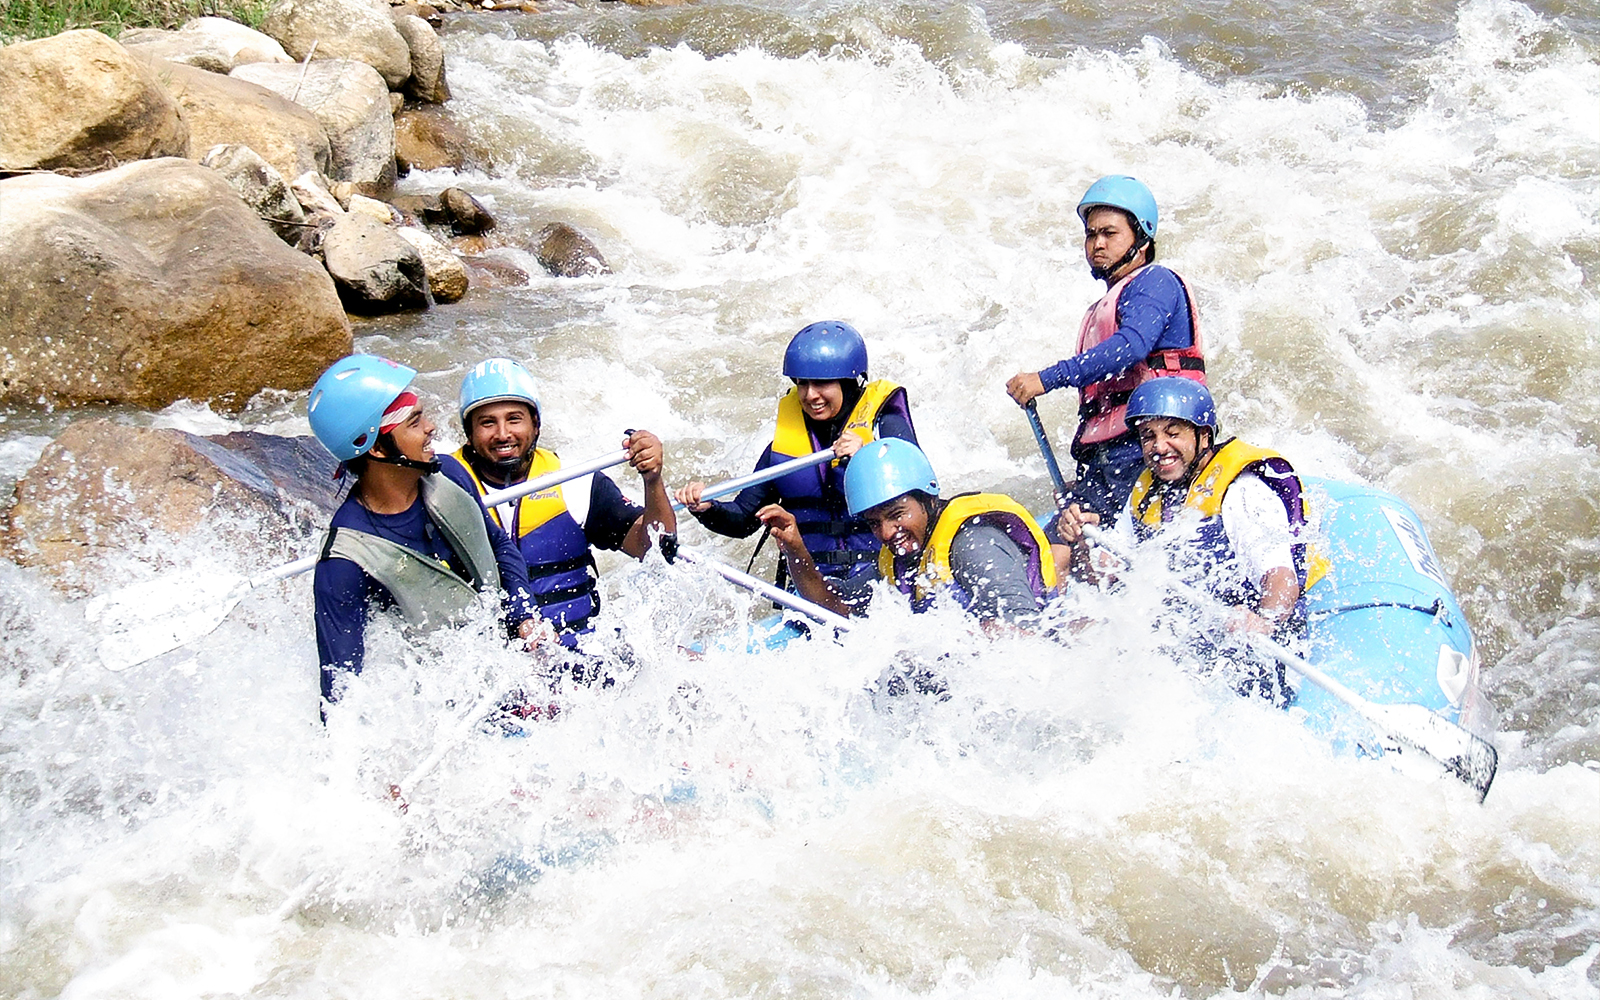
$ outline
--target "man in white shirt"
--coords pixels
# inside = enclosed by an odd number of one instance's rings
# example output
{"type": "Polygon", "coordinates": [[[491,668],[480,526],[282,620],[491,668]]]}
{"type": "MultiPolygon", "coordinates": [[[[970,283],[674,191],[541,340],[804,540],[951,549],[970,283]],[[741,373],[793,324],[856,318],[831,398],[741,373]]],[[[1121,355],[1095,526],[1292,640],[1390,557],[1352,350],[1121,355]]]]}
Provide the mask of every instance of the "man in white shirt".
{"type": "MultiPolygon", "coordinates": [[[[1112,530],[1129,551],[1137,544],[1156,539],[1170,551],[1175,568],[1186,580],[1236,610],[1227,621],[1228,630],[1292,638],[1304,628],[1302,595],[1307,583],[1307,546],[1300,536],[1306,520],[1300,480],[1283,456],[1232,438],[1218,443],[1215,405],[1207,389],[1192,380],[1166,377],[1150,380],[1135,389],[1128,402],[1128,423],[1136,429],[1145,466],[1112,530]]],[[[1079,574],[1093,580],[1114,574],[1120,562],[1091,547],[1081,528],[1101,521],[1095,513],[1073,506],[1064,511],[1057,528],[1067,545],[1053,546],[1059,573],[1077,567],[1079,574]]]]}

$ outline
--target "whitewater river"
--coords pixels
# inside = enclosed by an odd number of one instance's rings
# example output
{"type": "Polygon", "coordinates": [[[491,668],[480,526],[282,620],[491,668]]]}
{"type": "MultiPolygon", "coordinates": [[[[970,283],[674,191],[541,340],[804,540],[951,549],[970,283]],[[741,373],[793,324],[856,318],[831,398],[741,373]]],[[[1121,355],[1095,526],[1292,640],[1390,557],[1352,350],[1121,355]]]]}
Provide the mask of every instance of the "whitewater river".
{"type": "MultiPolygon", "coordinates": [[[[1045,471],[1004,379],[1062,358],[1099,287],[1083,266],[1075,200],[1097,175],[1126,171],[1148,181],[1161,202],[1160,257],[1187,277],[1199,301],[1225,429],[1285,452],[1306,472],[1370,482],[1405,496],[1419,511],[1473,623],[1500,722],[1501,773],[1483,806],[1460,783],[1420,781],[1331,750],[1294,719],[1191,676],[1159,652],[1145,624],[1160,595],[1085,598],[1093,624],[1068,647],[1025,636],[989,643],[956,619],[888,611],[843,639],[752,655],[718,647],[693,660],[678,647],[764,614],[759,605],[701,572],[606,559],[606,620],[633,649],[615,687],[561,692],[562,715],[518,739],[448,729],[479,697],[526,679],[526,657],[464,632],[412,650],[386,632],[326,731],[317,722],[309,587],[303,578],[250,597],[220,630],[187,650],[119,674],[97,665],[82,610],[34,573],[0,562],[0,995],[8,997],[582,998],[757,997],[1596,997],[1600,974],[1600,204],[1600,15],[1581,0],[1509,0],[893,3],[704,2],[667,10],[553,3],[545,14],[460,16],[445,24],[453,113],[492,155],[481,172],[412,176],[413,192],[460,183],[490,203],[515,244],[557,219],[593,235],[615,273],[472,292],[462,304],[357,326],[357,346],[417,366],[427,401],[447,410],[465,366],[491,353],[523,358],[543,382],[546,440],[574,459],[611,450],[626,426],[662,435],[672,483],[746,472],[769,435],[783,344],[806,321],[841,317],[865,333],[875,373],[909,385],[918,432],[947,489],[998,488],[1048,507],[1045,471]],[[906,656],[944,671],[951,698],[873,699],[866,688],[906,656]],[[400,815],[383,790],[434,756],[400,815]]],[[[304,394],[267,393],[233,418],[190,404],[121,419],[197,430],[305,433],[304,394]]],[[[52,434],[84,413],[0,413],[0,487],[23,475],[52,434]]],[[[169,554],[177,564],[251,570],[282,561],[285,549],[189,540],[169,554]]],[[[1058,443],[1069,436],[1074,402],[1058,392],[1040,403],[1058,443]]],[[[688,526],[683,537],[742,565],[751,549],[688,526]]],[[[107,587],[157,575],[140,554],[107,587]]],[[[515,245],[494,254],[537,270],[515,245]]]]}

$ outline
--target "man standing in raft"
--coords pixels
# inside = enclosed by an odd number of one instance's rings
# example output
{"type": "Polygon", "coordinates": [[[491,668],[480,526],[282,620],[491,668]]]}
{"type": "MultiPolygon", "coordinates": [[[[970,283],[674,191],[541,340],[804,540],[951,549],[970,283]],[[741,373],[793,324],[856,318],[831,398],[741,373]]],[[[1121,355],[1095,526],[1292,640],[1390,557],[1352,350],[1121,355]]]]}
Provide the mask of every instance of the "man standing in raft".
{"type": "MultiPolygon", "coordinates": [[[[676,531],[676,519],[662,479],[664,452],[659,438],[647,431],[635,430],[623,440],[631,466],[640,473],[645,489],[645,505],[632,504],[606,474],[597,472],[496,507],[488,515],[514,538],[526,564],[531,593],[540,615],[549,622],[563,645],[576,648],[578,636],[592,631],[591,619],[599,610],[596,564],[590,547],[620,551],[641,559],[652,545],[652,529],[670,537],[676,531]]],[[[443,460],[443,473],[477,497],[558,471],[562,464],[555,452],[537,447],[542,427],[542,412],[533,376],[520,364],[512,359],[494,358],[479,363],[466,374],[460,388],[459,414],[468,443],[443,460]]]]}
{"type": "MultiPolygon", "coordinates": [[[[1114,526],[1126,552],[1136,544],[1155,539],[1167,545],[1172,563],[1182,577],[1235,611],[1226,621],[1226,632],[1257,633],[1289,641],[1303,634],[1305,623],[1303,591],[1326,573],[1326,560],[1310,551],[1300,536],[1307,523],[1302,483],[1286,459],[1276,452],[1232,439],[1217,443],[1218,421],[1210,391],[1192,380],[1168,377],[1148,381],[1133,391],[1127,403],[1127,420],[1136,430],[1145,466],[1114,526]]],[[[1239,691],[1286,703],[1289,691],[1281,664],[1263,662],[1240,644],[1210,630],[1201,652],[1225,652],[1247,666],[1239,691]]],[[[1073,503],[1061,514],[1056,527],[1071,547],[1071,560],[1085,566],[1091,579],[1114,576],[1119,561],[1100,550],[1091,551],[1081,526],[1102,521],[1098,515],[1073,503]]]]}
{"type": "Polygon", "coordinates": [[[342,674],[362,672],[365,628],[371,610],[397,608],[411,626],[427,629],[462,620],[482,592],[500,592],[508,632],[528,639],[538,625],[523,561],[509,537],[492,522],[476,499],[440,473],[431,443],[435,428],[409,387],[416,371],[374,355],[353,355],[334,364],[319,378],[310,395],[308,414],[314,435],[342,464],[339,472],[356,476],[350,492],[333,516],[314,575],[315,622],[324,702],[339,700],[342,674]]]}
{"type": "Polygon", "coordinates": [[[1144,184],[1129,176],[1107,176],[1093,183],[1076,208],[1084,226],[1085,253],[1093,276],[1104,281],[1109,291],[1083,317],[1075,355],[1039,372],[1018,373],[1007,382],[1007,392],[1022,407],[1040,395],[1069,385],[1080,390],[1079,423],[1070,449],[1079,466],[1072,500],[1108,519],[1122,507],[1142,466],[1139,444],[1125,422],[1124,413],[1129,394],[1142,383],[1161,375],[1183,377],[1205,385],[1205,365],[1195,303],[1181,277],[1154,262],[1158,212],[1154,197],[1144,184]]]}
{"type": "Polygon", "coordinates": [[[1055,571],[1044,535],[1029,513],[1013,499],[1001,494],[969,493],[942,500],[931,465],[919,447],[898,439],[884,439],[859,450],[845,472],[844,484],[850,515],[863,518],[880,547],[872,571],[843,581],[825,579],[813,560],[795,516],[780,506],[764,507],[758,515],[781,548],[800,595],[841,615],[849,615],[867,600],[872,580],[887,579],[911,600],[914,612],[924,612],[941,596],[952,599],[987,626],[997,622],[1026,623],[1034,619],[1055,589],[1055,571]]]}
{"type": "MultiPolygon", "coordinates": [[[[755,472],[831,447],[837,460],[791,473],[776,480],[748,487],[728,501],[699,501],[704,484],[697,481],[679,490],[676,497],[706,528],[728,537],[745,538],[763,526],[758,511],[776,503],[790,511],[819,571],[829,580],[846,580],[870,571],[877,558],[878,544],[868,526],[848,511],[843,485],[844,461],[866,444],[886,437],[917,443],[905,388],[889,380],[868,380],[868,353],[862,337],[851,325],[838,321],[822,321],[804,327],[792,339],[784,355],[783,374],[796,384],[779,402],[774,438],[755,465],[755,472]]],[[[784,572],[780,564],[779,585],[784,585],[784,572]]]]}

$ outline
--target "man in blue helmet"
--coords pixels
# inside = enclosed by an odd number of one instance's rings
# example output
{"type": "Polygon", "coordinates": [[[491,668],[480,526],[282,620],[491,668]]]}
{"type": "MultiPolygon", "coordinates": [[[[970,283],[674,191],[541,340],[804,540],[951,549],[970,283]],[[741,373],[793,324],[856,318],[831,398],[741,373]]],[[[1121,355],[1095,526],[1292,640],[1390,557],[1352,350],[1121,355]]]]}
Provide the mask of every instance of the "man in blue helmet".
{"type": "MultiPolygon", "coordinates": [[[[652,545],[652,531],[673,539],[677,521],[663,482],[664,451],[659,438],[645,430],[634,430],[622,440],[632,466],[640,474],[646,493],[643,507],[628,501],[612,479],[600,471],[496,507],[489,516],[515,538],[527,566],[531,593],[541,616],[550,624],[564,646],[575,647],[579,635],[592,631],[591,619],[598,611],[597,570],[591,547],[619,551],[641,559],[652,545]]],[[[537,447],[542,428],[542,410],[533,376],[515,360],[492,357],[471,368],[461,382],[459,412],[467,443],[443,460],[443,473],[476,496],[548,475],[562,467],[556,452],[537,447]]]]}
{"type": "MultiPolygon", "coordinates": [[[[791,511],[821,573],[830,580],[843,580],[870,571],[879,547],[865,523],[849,514],[843,490],[844,462],[867,443],[886,437],[916,442],[905,388],[887,379],[868,379],[868,353],[861,335],[848,323],[824,320],[804,327],[792,339],[784,355],[783,372],[795,385],[779,402],[773,440],[756,462],[755,472],[831,447],[838,458],[831,463],[794,472],[775,480],[749,487],[727,501],[700,501],[704,483],[696,481],[678,491],[677,497],[697,520],[716,533],[737,538],[746,537],[763,527],[757,511],[776,503],[791,511]]],[[[780,564],[779,585],[784,585],[784,572],[780,564]]]]}
{"type": "Polygon", "coordinates": [[[942,596],[952,599],[987,626],[997,622],[1024,623],[1033,620],[1055,589],[1055,574],[1047,540],[1030,514],[1017,502],[1004,494],[965,493],[944,500],[927,458],[916,445],[890,437],[858,450],[846,471],[844,486],[850,513],[866,522],[880,548],[871,572],[845,580],[827,580],[818,570],[795,516],[779,505],[763,508],[758,515],[780,547],[801,596],[846,616],[866,604],[872,580],[886,579],[911,600],[914,612],[923,612],[942,596]]]}
{"type": "Polygon", "coordinates": [[[1156,376],[1183,377],[1205,385],[1205,365],[1197,312],[1191,292],[1175,272],[1154,263],[1158,213],[1154,197],[1144,184],[1129,176],[1106,176],[1091,185],[1076,208],[1084,227],[1085,254],[1093,277],[1105,281],[1108,291],[1088,312],[1081,325],[1075,355],[1041,371],[1018,373],[1007,382],[1007,392],[1022,407],[1046,392],[1069,386],[1079,389],[1079,422],[1071,447],[1079,468],[1071,499],[1107,518],[1120,510],[1141,470],[1141,448],[1125,420],[1126,402],[1134,388],[1156,376]]]}
{"type": "MultiPolygon", "coordinates": [[[[1304,631],[1303,591],[1323,576],[1327,564],[1301,537],[1307,521],[1301,480],[1281,454],[1234,439],[1217,441],[1219,424],[1210,391],[1190,379],[1163,377],[1146,382],[1131,392],[1126,414],[1139,439],[1144,467],[1113,527],[1124,551],[1146,542],[1165,544],[1175,570],[1232,611],[1224,630],[1293,639],[1304,631]]],[[[1060,516],[1057,527],[1067,546],[1057,546],[1058,560],[1081,565],[1091,580],[1114,578],[1121,568],[1120,560],[1090,545],[1082,526],[1102,522],[1098,514],[1073,503],[1060,516]]],[[[1282,666],[1253,658],[1237,643],[1201,630],[1201,651],[1230,651],[1232,658],[1249,664],[1239,688],[1282,702],[1289,696],[1282,666]]]]}
{"type": "Polygon", "coordinates": [[[527,639],[539,624],[522,559],[509,537],[489,518],[475,498],[441,474],[431,443],[435,427],[409,387],[416,371],[374,355],[353,355],[330,366],[312,389],[307,411],[315,437],[342,463],[340,473],[355,476],[348,495],[333,516],[314,575],[315,620],[323,700],[330,704],[341,697],[343,675],[362,672],[366,623],[374,610],[397,609],[411,627],[431,628],[463,620],[482,592],[500,592],[507,631],[527,639]]]}

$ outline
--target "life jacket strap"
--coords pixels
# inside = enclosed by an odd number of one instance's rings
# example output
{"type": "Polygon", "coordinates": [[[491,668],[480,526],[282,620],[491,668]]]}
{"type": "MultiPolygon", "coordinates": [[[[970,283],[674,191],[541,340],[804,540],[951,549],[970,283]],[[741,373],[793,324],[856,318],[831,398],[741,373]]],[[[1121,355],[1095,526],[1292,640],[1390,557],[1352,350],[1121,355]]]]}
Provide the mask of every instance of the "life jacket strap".
{"type": "Polygon", "coordinates": [[[541,607],[592,595],[594,589],[591,582],[533,595],[535,602],[541,607]]]}
{"type": "Polygon", "coordinates": [[[818,565],[852,565],[858,563],[878,560],[878,555],[876,551],[844,549],[812,553],[813,561],[818,565]]]}
{"type": "Polygon", "coordinates": [[[1171,372],[1184,371],[1206,372],[1206,365],[1203,358],[1180,354],[1176,351],[1157,351],[1149,355],[1146,360],[1147,365],[1154,370],[1171,372]]]}
{"type": "Polygon", "coordinates": [[[587,553],[568,559],[549,562],[529,563],[530,574],[537,572],[542,577],[571,571],[595,565],[592,554],[587,553]]]}

